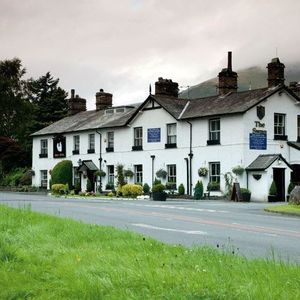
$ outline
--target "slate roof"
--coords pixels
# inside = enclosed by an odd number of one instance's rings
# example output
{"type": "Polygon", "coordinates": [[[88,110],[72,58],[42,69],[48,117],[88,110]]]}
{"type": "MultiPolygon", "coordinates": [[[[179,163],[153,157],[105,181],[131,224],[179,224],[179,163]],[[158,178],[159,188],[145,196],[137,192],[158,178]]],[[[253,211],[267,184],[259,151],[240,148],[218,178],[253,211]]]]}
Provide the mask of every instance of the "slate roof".
{"type": "Polygon", "coordinates": [[[94,163],[92,160],[83,160],[81,165],[78,170],[79,171],[83,171],[83,170],[84,165],[88,170],[93,171],[97,171],[98,169],[98,168],[94,163]]]}
{"type": "Polygon", "coordinates": [[[295,101],[300,101],[300,98],[285,86],[278,86],[271,89],[265,88],[241,92],[236,93],[232,92],[222,96],[218,95],[196,99],[182,99],[169,96],[165,96],[151,95],[142,103],[127,106],[126,112],[122,113],[115,113],[111,115],[106,115],[104,110],[98,111],[89,111],[81,112],[75,115],[64,118],[39,131],[32,134],[33,136],[51,134],[55,134],[82,131],[101,128],[109,128],[126,126],[132,121],[148,102],[152,98],[176,119],[185,120],[196,118],[207,117],[219,115],[225,115],[239,113],[243,113],[261,102],[270,96],[281,90],[285,90],[295,98],[295,101]]]}
{"type": "Polygon", "coordinates": [[[134,113],[138,108],[135,106],[126,106],[126,112],[122,113],[106,114],[104,110],[96,111],[96,110],[80,112],[72,116],[68,116],[32,134],[32,136],[51,134],[65,133],[69,132],[82,131],[93,129],[102,128],[121,127],[126,125],[128,120],[134,113]]]}
{"type": "Polygon", "coordinates": [[[281,154],[262,154],[264,155],[260,155],[245,169],[248,171],[263,171],[265,170],[273,164],[276,160],[280,158],[283,161],[290,167],[290,166],[287,161],[283,158],[281,154]]]}
{"type": "Polygon", "coordinates": [[[296,142],[288,141],[287,144],[292,147],[298,150],[300,150],[300,142],[296,142]]]}

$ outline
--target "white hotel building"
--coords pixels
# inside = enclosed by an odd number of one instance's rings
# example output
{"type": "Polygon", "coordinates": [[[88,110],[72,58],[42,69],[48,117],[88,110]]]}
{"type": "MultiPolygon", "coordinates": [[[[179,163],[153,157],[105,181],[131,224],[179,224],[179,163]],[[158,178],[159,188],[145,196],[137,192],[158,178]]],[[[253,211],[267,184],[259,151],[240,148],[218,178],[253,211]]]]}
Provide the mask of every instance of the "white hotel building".
{"type": "Polygon", "coordinates": [[[237,92],[237,74],[231,68],[231,52],[228,56],[228,67],[219,72],[219,95],[197,99],[178,99],[178,84],[170,80],[159,78],[155,85],[155,94],[150,94],[145,101],[137,105],[112,107],[112,95],[101,90],[96,95],[96,110],[86,111],[86,101],[75,94],[73,89],[69,100],[69,116],[33,134],[33,185],[49,188],[50,170],[61,160],[69,160],[73,162],[75,179],[80,181],[82,190],[86,189],[87,178],[94,182],[94,172],[100,168],[107,173],[102,179],[103,190],[108,184],[115,184],[116,166],[121,163],[125,169],[131,169],[135,174],[129,181],[143,184],[147,183],[151,186],[157,170],[164,169],[168,174],[165,182],[174,182],[178,186],[183,183],[188,194],[192,194],[197,181],[202,179],[205,189],[209,181],[215,181],[220,183],[219,195],[225,191],[224,175],[238,165],[246,171],[236,178],[242,187],[248,187],[252,193],[251,200],[267,201],[269,188],[274,179],[277,187],[278,198],[284,200],[290,180],[300,183],[300,100],[296,92],[284,85],[284,66],[277,57],[268,64],[268,87],[261,89],[237,92]],[[199,177],[198,169],[204,167],[208,169],[207,176],[199,177]]]}

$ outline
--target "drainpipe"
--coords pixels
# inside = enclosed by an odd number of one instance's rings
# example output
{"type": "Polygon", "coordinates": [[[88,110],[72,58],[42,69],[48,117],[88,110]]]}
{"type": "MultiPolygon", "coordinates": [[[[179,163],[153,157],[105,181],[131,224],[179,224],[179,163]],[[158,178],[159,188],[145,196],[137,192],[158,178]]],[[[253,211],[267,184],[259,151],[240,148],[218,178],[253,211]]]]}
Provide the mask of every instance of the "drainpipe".
{"type": "MultiPolygon", "coordinates": [[[[102,167],[102,133],[97,130],[96,129],[96,133],[100,134],[99,135],[100,141],[99,158],[99,169],[101,173],[102,167]]],[[[100,186],[100,191],[102,191],[102,178],[100,175],[99,188],[100,186]]]]}
{"type": "Polygon", "coordinates": [[[152,160],[152,186],[153,188],[154,180],[154,163],[155,155],[152,155],[150,156],[152,160]]]}
{"type": "Polygon", "coordinates": [[[193,156],[192,147],[192,123],[188,121],[186,121],[190,126],[190,150],[188,155],[189,157],[189,169],[190,177],[189,175],[190,181],[190,187],[189,194],[192,195],[193,188],[192,177],[192,160],[193,156]]]}
{"type": "Polygon", "coordinates": [[[186,162],[186,168],[187,172],[186,177],[187,175],[187,193],[189,196],[189,188],[190,190],[189,181],[189,162],[188,158],[184,158],[184,159],[186,162]]]}

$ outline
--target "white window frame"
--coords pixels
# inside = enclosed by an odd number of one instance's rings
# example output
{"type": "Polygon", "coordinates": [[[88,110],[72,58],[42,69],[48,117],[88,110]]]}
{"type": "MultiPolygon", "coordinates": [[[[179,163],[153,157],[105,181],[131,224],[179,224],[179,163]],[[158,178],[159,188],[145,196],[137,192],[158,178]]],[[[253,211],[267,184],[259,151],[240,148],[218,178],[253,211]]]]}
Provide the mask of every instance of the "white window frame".
{"type": "Polygon", "coordinates": [[[209,182],[218,182],[220,184],[221,177],[221,173],[220,162],[210,162],[209,165],[209,182]]]}
{"type": "Polygon", "coordinates": [[[80,149],[80,135],[74,135],[73,138],[73,149],[74,151],[78,151],[79,153],[80,149]]]}
{"type": "Polygon", "coordinates": [[[274,135],[279,135],[284,136],[286,131],[286,115],[284,114],[278,113],[274,113],[274,135]]]}
{"type": "Polygon", "coordinates": [[[141,127],[135,127],[134,130],[134,146],[143,146],[143,128],[141,127]]]}
{"type": "Polygon", "coordinates": [[[143,165],[141,164],[137,165],[134,165],[134,180],[135,184],[143,184],[143,165]]]}
{"type": "Polygon", "coordinates": [[[40,186],[43,188],[47,188],[48,186],[48,171],[46,170],[40,170],[40,186]]]}
{"type": "Polygon", "coordinates": [[[212,141],[220,141],[221,128],[220,123],[220,118],[212,118],[214,119],[209,119],[209,140],[212,141]]]}
{"type": "Polygon", "coordinates": [[[48,139],[41,139],[40,142],[40,154],[44,155],[48,155],[48,139]]]}
{"type": "Polygon", "coordinates": [[[167,144],[176,144],[177,142],[177,124],[175,123],[170,123],[172,124],[167,124],[167,144]]]}
{"type": "Polygon", "coordinates": [[[176,184],[177,180],[177,173],[176,164],[171,164],[167,165],[167,182],[173,183],[176,184]]]}
{"type": "Polygon", "coordinates": [[[107,178],[107,183],[109,184],[113,184],[114,186],[114,181],[115,177],[114,172],[115,170],[114,165],[108,165],[107,168],[107,173],[108,177],[107,178]]]}
{"type": "Polygon", "coordinates": [[[113,131],[109,131],[108,133],[107,131],[107,147],[110,148],[114,148],[114,133],[113,131]]]}
{"type": "Polygon", "coordinates": [[[88,135],[89,139],[89,150],[95,150],[95,134],[93,133],[88,135]]]}

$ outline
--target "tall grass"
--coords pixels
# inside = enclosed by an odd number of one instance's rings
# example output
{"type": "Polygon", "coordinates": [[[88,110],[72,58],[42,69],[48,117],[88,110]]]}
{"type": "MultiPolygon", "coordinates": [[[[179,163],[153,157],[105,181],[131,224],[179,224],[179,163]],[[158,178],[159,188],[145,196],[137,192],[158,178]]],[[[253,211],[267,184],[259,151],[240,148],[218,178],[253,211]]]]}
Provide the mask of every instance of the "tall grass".
{"type": "Polygon", "coordinates": [[[83,224],[79,222],[31,212],[30,209],[16,209],[0,206],[0,299],[167,299],[300,299],[300,272],[299,267],[273,261],[259,260],[250,260],[240,257],[215,251],[209,248],[187,248],[179,245],[175,246],[167,245],[144,236],[112,228],[83,224]]]}

